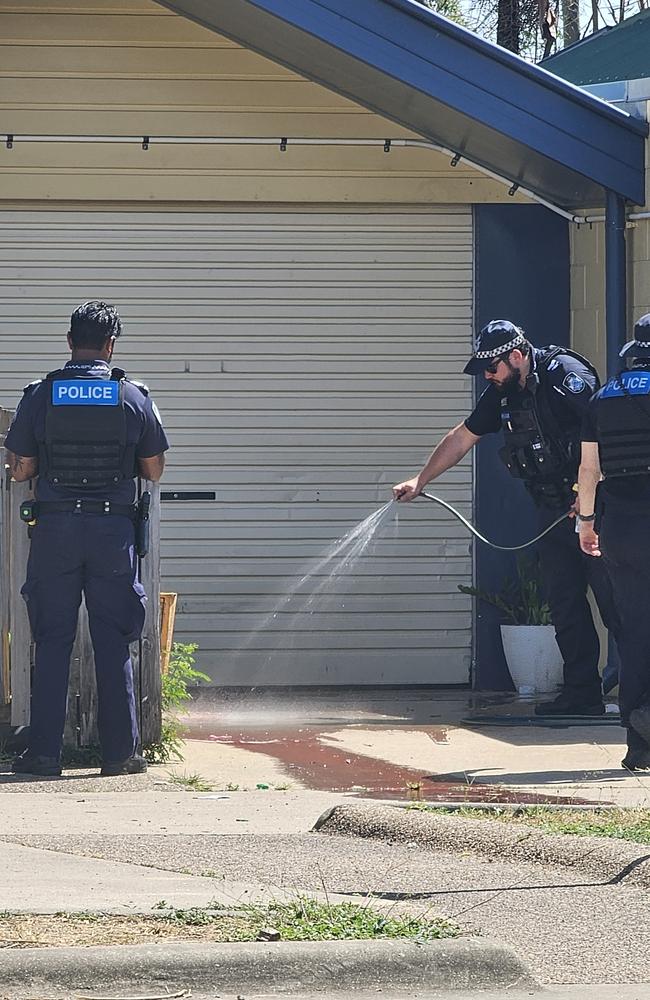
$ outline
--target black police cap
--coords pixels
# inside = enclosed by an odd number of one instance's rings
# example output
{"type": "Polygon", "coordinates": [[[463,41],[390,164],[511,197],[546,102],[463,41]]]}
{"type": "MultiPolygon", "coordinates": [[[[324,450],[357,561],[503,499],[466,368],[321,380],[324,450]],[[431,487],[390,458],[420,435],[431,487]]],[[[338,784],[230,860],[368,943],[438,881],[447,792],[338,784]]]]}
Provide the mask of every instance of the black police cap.
{"type": "Polygon", "coordinates": [[[619,356],[624,359],[629,356],[634,357],[650,357],[650,312],[641,317],[636,323],[634,329],[634,339],[625,344],[621,350],[619,356]]]}
{"type": "Polygon", "coordinates": [[[526,338],[522,330],[508,320],[496,319],[486,324],[480,331],[476,342],[474,354],[463,370],[465,374],[476,375],[482,374],[495,359],[502,356],[515,348],[520,347],[526,344],[526,338]]]}

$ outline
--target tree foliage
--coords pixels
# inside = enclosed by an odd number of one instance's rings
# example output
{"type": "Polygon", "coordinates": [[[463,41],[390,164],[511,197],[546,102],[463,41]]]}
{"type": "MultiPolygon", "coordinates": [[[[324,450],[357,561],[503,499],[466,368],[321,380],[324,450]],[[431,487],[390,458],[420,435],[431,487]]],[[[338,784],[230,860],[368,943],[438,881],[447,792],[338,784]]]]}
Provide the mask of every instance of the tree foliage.
{"type": "Polygon", "coordinates": [[[465,25],[465,18],[461,6],[461,0],[419,0],[417,1],[437,12],[462,25],[465,25]]]}
{"type": "MultiPolygon", "coordinates": [[[[488,40],[494,41],[532,61],[539,61],[546,56],[606,27],[610,27],[648,8],[650,0],[456,0],[461,15],[455,19],[488,40]]],[[[437,0],[432,0],[426,5],[438,10],[437,0]]]]}

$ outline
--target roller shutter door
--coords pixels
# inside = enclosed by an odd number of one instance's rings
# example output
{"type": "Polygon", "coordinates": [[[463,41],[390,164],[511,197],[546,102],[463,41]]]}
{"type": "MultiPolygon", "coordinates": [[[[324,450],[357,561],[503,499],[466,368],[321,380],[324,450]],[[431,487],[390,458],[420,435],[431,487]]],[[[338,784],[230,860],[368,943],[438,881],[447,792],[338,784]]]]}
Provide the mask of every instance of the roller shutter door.
{"type": "MultiPolygon", "coordinates": [[[[472,342],[472,220],[468,209],[450,207],[420,212],[280,212],[1,212],[0,388],[2,405],[14,407],[24,383],[57,366],[66,355],[65,333],[71,309],[87,298],[103,298],[118,305],[126,328],[115,361],[150,385],[173,443],[162,488],[167,491],[216,491],[216,500],[162,504],[163,587],[180,593],[176,639],[199,643],[199,664],[219,684],[444,684],[468,681],[472,648],[471,605],[456,586],[471,580],[470,544],[456,523],[423,499],[389,513],[361,560],[326,581],[331,562],[300,586],[300,597],[285,599],[321,560],[334,541],[389,500],[391,483],[417,469],[442,433],[466,414],[471,405],[471,383],[461,372],[472,342]]],[[[472,507],[471,461],[467,460],[436,485],[439,492],[469,515],[472,507]]]]}

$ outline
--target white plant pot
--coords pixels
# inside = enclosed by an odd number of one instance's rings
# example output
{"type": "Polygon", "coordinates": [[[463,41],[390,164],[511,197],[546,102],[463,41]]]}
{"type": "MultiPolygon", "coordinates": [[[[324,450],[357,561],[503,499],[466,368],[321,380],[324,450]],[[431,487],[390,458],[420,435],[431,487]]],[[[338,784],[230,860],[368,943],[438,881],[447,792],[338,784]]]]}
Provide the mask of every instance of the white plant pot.
{"type": "Polygon", "coordinates": [[[555,628],[551,625],[501,625],[501,634],[504,653],[508,668],[515,687],[521,695],[548,694],[556,692],[563,682],[563,662],[555,637],[555,628]]]}

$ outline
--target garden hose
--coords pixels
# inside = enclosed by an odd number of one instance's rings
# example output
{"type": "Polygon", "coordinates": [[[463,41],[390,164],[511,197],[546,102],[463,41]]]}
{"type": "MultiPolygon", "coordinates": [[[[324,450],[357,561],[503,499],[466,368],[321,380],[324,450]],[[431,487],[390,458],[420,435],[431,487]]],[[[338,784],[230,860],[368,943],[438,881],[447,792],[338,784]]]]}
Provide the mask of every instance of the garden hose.
{"type": "Polygon", "coordinates": [[[485,537],[462,514],[446,501],[432,494],[426,492],[422,492],[418,495],[438,504],[447,510],[454,516],[479,540],[493,549],[503,551],[519,551],[527,548],[534,544],[551,531],[566,518],[572,513],[569,511],[561,515],[555,520],[538,535],[526,542],[519,545],[509,546],[496,544],[485,537]]]}

